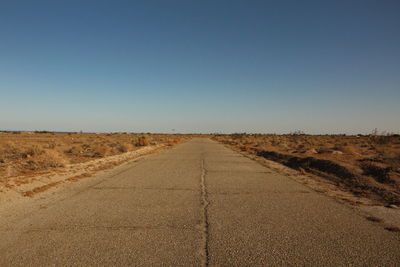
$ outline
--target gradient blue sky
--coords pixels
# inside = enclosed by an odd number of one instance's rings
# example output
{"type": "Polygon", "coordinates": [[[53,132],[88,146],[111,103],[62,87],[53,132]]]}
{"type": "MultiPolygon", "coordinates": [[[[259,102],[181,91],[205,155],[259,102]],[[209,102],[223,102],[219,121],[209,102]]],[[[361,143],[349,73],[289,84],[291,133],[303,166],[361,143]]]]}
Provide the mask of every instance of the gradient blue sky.
{"type": "Polygon", "coordinates": [[[168,0],[116,1],[55,0],[44,1],[0,0],[0,129],[82,131],[99,131],[170,132],[174,129],[178,132],[248,132],[281,133],[300,130],[310,133],[370,133],[374,128],[394,132],[400,132],[400,0],[288,1],[284,0],[268,1],[245,0],[181,1],[168,0]]]}

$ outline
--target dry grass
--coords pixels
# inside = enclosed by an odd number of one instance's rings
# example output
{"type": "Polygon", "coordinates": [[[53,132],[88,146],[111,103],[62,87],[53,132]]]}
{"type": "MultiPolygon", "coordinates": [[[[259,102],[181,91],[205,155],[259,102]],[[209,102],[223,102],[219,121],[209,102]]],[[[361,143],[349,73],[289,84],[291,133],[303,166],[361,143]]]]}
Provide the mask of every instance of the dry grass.
{"type": "Polygon", "coordinates": [[[239,151],[278,162],[294,169],[317,175],[356,195],[370,198],[383,203],[400,203],[400,136],[350,136],[334,135],[314,136],[301,134],[283,135],[258,135],[234,134],[232,135],[214,135],[214,139],[230,146],[239,151]]]}
{"type": "MultiPolygon", "coordinates": [[[[67,165],[76,164],[90,161],[96,159],[121,154],[126,152],[133,151],[145,146],[152,145],[163,144],[167,145],[176,144],[183,140],[188,138],[188,136],[178,135],[152,134],[128,134],[120,133],[114,134],[68,133],[32,133],[26,132],[20,133],[0,132],[0,183],[6,184],[7,180],[13,177],[27,177],[41,174],[61,168],[67,165]]],[[[19,178],[19,183],[24,184],[26,180],[19,178]]]]}

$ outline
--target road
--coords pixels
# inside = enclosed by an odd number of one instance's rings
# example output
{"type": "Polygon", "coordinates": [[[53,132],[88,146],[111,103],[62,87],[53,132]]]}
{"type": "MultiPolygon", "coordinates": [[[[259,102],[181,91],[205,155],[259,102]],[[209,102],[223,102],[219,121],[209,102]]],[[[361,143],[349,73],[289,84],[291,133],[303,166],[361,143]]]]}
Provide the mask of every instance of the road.
{"type": "Polygon", "coordinates": [[[245,157],[209,139],[197,138],[169,150],[148,156],[99,176],[76,183],[47,198],[32,200],[31,206],[15,207],[14,216],[3,217],[0,227],[0,266],[150,266],[166,265],[175,266],[254,266],[277,265],[313,265],[323,266],[356,265],[394,266],[400,263],[400,235],[383,229],[379,224],[367,220],[351,208],[272,171],[245,157]]]}

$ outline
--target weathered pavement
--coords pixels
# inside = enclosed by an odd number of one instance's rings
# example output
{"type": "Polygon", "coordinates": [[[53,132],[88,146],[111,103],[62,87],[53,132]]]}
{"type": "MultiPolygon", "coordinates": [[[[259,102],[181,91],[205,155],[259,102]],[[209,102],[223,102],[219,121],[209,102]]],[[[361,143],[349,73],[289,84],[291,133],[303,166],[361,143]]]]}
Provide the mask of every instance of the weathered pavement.
{"type": "Polygon", "coordinates": [[[164,265],[208,266],[219,265],[231,266],[268,265],[380,265],[397,265],[400,261],[400,238],[398,233],[386,231],[378,224],[368,221],[348,207],[313,191],[250,160],[210,140],[198,138],[167,151],[149,156],[125,166],[114,169],[111,173],[74,184],[74,188],[65,189],[49,200],[32,200],[33,204],[23,210],[19,206],[10,214],[0,219],[0,266],[33,266],[164,265]]]}

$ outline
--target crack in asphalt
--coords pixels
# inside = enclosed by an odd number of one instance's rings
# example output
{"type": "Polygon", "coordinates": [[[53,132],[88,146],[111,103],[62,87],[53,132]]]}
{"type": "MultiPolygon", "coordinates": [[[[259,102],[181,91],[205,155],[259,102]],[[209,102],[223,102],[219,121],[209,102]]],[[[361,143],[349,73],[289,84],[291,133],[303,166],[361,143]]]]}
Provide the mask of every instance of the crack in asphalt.
{"type": "Polygon", "coordinates": [[[257,195],[270,194],[268,195],[275,194],[308,194],[312,192],[308,191],[275,191],[263,190],[265,191],[251,192],[253,191],[246,192],[248,191],[241,192],[237,192],[233,191],[229,192],[224,191],[218,192],[211,192],[207,194],[212,195],[257,195]]]}
{"type": "Polygon", "coordinates": [[[207,196],[208,195],[207,191],[206,182],[205,180],[207,172],[204,166],[204,158],[203,156],[201,163],[201,178],[200,182],[201,190],[201,202],[202,218],[202,222],[201,222],[203,242],[202,247],[202,266],[206,267],[207,265],[208,267],[209,259],[209,249],[208,251],[209,234],[208,210],[209,202],[207,196]]]}
{"type": "MultiPolygon", "coordinates": [[[[118,231],[124,230],[127,231],[150,230],[173,229],[179,229],[181,230],[190,229],[190,227],[187,227],[175,225],[160,225],[128,226],[130,225],[122,226],[124,225],[118,226],[87,226],[77,225],[75,226],[66,227],[44,228],[35,228],[24,231],[24,233],[45,232],[60,232],[71,231],[75,232],[91,230],[118,231]]],[[[3,230],[3,232],[7,232],[7,230],[3,230]]]]}
{"type": "Polygon", "coordinates": [[[124,187],[111,186],[107,187],[94,187],[90,189],[97,190],[146,190],[165,191],[195,191],[195,189],[187,188],[168,187],[136,187],[132,186],[124,187]]]}

